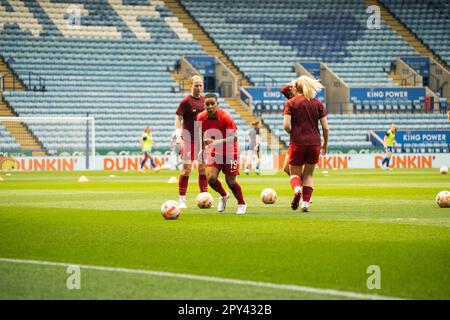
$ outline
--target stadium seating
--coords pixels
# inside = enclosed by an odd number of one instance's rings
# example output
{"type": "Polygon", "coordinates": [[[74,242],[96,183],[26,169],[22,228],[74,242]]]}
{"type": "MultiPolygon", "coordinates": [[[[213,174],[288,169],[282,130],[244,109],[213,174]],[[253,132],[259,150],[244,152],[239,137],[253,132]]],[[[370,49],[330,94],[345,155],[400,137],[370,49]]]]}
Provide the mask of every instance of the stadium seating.
{"type": "Polygon", "coordinates": [[[1,151],[6,152],[16,151],[20,150],[20,146],[16,143],[16,141],[10,134],[3,125],[0,124],[0,139],[1,151]]]}
{"type": "MultiPolygon", "coordinates": [[[[329,114],[328,118],[330,130],[330,137],[329,146],[331,150],[348,149],[359,149],[357,148],[369,149],[373,148],[369,136],[371,130],[387,130],[390,124],[394,123],[400,131],[417,130],[450,130],[450,123],[445,114],[361,114],[329,114]]],[[[275,134],[288,145],[289,137],[284,131],[282,125],[282,113],[276,114],[263,114],[262,118],[264,122],[270,126],[275,134]]],[[[448,152],[448,145],[444,144],[437,146],[433,144],[421,146],[424,148],[431,147],[437,147],[433,152],[448,152]]],[[[419,147],[416,152],[427,152],[426,148],[422,151],[419,147]]],[[[411,147],[409,150],[404,151],[412,151],[411,147]]]]}
{"type": "MultiPolygon", "coordinates": [[[[26,1],[27,7],[43,27],[41,34],[37,37],[30,32],[18,28],[16,24],[6,24],[0,34],[0,53],[5,59],[13,58],[14,62],[11,66],[30,89],[39,88],[36,75],[45,79],[45,92],[6,92],[4,96],[9,105],[21,116],[94,116],[96,120],[96,145],[98,151],[123,150],[139,150],[139,140],[145,126],[152,126],[155,140],[159,149],[167,149],[172,131],[176,108],[183,96],[178,85],[169,73],[183,55],[200,55],[205,53],[199,44],[186,34],[181,36],[173,31],[174,28],[181,28],[176,18],[161,1],[154,1],[159,17],[139,19],[144,27],[143,31],[132,32],[107,2],[86,1],[80,1],[89,11],[89,15],[82,18],[82,23],[87,25],[116,26],[120,33],[110,33],[111,38],[102,38],[94,30],[84,31],[76,37],[64,37],[60,30],[56,28],[42,8],[35,1],[26,1]],[[137,39],[144,36],[145,30],[152,34],[150,40],[137,39]]],[[[64,124],[30,124],[30,128],[51,154],[64,150],[84,150],[83,138],[85,131],[81,130],[69,132],[64,124]],[[76,131],[78,136],[74,137],[76,131]]],[[[249,126],[221,99],[223,108],[232,113],[238,126],[241,140],[249,126]]],[[[149,1],[123,1],[129,5],[149,5],[149,1]]],[[[61,3],[73,3],[73,1],[57,1],[61,3]]]]}
{"type": "MultiPolygon", "coordinates": [[[[36,93],[32,92],[15,92],[9,94],[9,101],[15,106],[15,110],[22,116],[42,117],[47,116],[65,116],[70,117],[90,115],[96,118],[96,136],[97,150],[129,150],[137,149],[139,145],[139,140],[145,126],[150,125],[153,131],[153,136],[160,149],[167,149],[169,145],[169,138],[173,130],[174,112],[177,105],[184,95],[183,93],[171,94],[165,93],[149,97],[145,94],[141,95],[125,96],[119,93],[107,92],[102,94],[88,95],[83,94],[66,96],[59,92],[36,93]],[[32,102],[28,97],[33,97],[32,102]]],[[[85,150],[85,126],[81,124],[79,129],[72,128],[69,133],[65,124],[35,124],[30,125],[33,131],[49,150],[64,150],[68,145],[70,149],[85,150]],[[80,136],[74,137],[75,132],[80,136]]],[[[242,142],[247,126],[245,122],[220,98],[222,108],[231,113],[239,129],[238,135],[242,142]]]]}
{"type": "Polygon", "coordinates": [[[219,0],[181,0],[184,6],[214,40],[254,84],[259,86],[272,85],[279,86],[296,77],[293,67],[295,62],[306,60],[322,60],[350,86],[399,86],[388,75],[391,62],[399,55],[412,55],[417,54],[402,38],[383,21],[381,21],[381,29],[367,29],[367,21],[369,16],[366,12],[367,6],[362,0],[353,0],[342,2],[330,0],[307,1],[309,0],[276,2],[269,0],[254,1],[246,0],[236,0],[224,2],[219,0]]]}
{"type": "Polygon", "coordinates": [[[448,64],[450,63],[450,39],[449,35],[450,25],[450,3],[446,0],[407,0],[382,0],[381,2],[398,18],[408,27],[436,53],[448,64]]]}
{"type": "Polygon", "coordinates": [[[391,100],[379,101],[365,101],[353,100],[353,108],[355,113],[418,113],[424,111],[424,101],[416,100],[390,101],[391,100]]]}

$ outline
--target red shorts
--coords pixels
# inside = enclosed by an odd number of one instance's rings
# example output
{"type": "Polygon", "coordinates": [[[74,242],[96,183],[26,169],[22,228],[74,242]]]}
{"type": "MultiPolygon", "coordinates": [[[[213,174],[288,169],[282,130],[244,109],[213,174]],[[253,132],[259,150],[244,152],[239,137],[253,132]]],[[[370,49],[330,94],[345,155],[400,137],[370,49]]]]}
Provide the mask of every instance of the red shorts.
{"type": "Polygon", "coordinates": [[[305,164],[317,164],[319,161],[321,146],[301,146],[290,144],[288,152],[289,156],[289,164],[295,166],[301,166],[305,164]]]}
{"type": "Polygon", "coordinates": [[[208,157],[206,160],[206,167],[214,167],[221,171],[226,175],[230,175],[235,176],[239,175],[239,156],[240,155],[236,154],[231,157],[224,157],[223,156],[222,161],[217,162],[217,157],[208,157]]]}
{"type": "Polygon", "coordinates": [[[183,145],[181,151],[181,157],[183,161],[184,162],[188,162],[196,160],[198,160],[198,154],[201,150],[199,144],[193,143],[183,143],[183,145]]]}

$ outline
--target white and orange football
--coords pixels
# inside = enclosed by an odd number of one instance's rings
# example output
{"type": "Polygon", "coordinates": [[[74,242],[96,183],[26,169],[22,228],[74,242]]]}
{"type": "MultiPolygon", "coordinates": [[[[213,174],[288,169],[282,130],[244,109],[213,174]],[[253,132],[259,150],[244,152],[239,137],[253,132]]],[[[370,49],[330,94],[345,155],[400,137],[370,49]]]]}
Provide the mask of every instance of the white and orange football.
{"type": "Polygon", "coordinates": [[[442,208],[446,208],[450,207],[450,192],[448,191],[442,191],[438,193],[436,197],[436,202],[438,206],[442,208]]]}
{"type": "Polygon", "coordinates": [[[198,207],[202,209],[211,208],[213,204],[213,198],[211,194],[207,192],[203,192],[199,194],[198,194],[195,201],[198,207]]]}
{"type": "Polygon", "coordinates": [[[275,190],[271,188],[265,188],[261,193],[261,199],[264,204],[272,204],[276,202],[277,200],[277,194],[275,190]]]}
{"type": "Polygon", "coordinates": [[[161,207],[161,213],[163,217],[167,220],[173,220],[178,219],[181,213],[181,210],[179,205],[177,201],[171,200],[167,200],[169,201],[164,202],[162,206],[161,207]]]}

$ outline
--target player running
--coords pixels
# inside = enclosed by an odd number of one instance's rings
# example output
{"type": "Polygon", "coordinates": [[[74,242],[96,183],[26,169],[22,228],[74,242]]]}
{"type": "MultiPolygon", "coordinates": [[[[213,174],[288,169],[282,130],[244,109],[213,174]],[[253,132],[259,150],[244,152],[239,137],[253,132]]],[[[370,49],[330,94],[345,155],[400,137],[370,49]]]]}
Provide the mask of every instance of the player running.
{"type": "MultiPolygon", "coordinates": [[[[198,151],[202,150],[198,140],[201,138],[194,134],[194,125],[197,115],[204,110],[204,98],[201,94],[203,93],[203,79],[199,76],[194,76],[191,78],[192,84],[191,93],[181,101],[176,112],[175,125],[176,134],[178,143],[182,145],[182,160],[183,162],[179,178],[179,200],[180,208],[186,208],[186,194],[193,161],[197,160],[198,151]]],[[[199,184],[200,192],[208,192],[208,184],[204,165],[200,163],[198,165],[199,175],[198,182],[199,184]]]]}
{"type": "Polygon", "coordinates": [[[260,121],[253,121],[252,126],[249,130],[247,136],[247,143],[246,147],[247,155],[245,165],[245,172],[247,176],[249,172],[249,166],[253,161],[253,156],[256,155],[256,166],[254,171],[258,176],[260,173],[260,164],[261,160],[260,153],[260,140],[261,142],[260,131],[258,126],[260,121]]]}
{"type": "Polygon", "coordinates": [[[382,162],[382,168],[383,170],[383,165],[386,165],[386,169],[391,170],[393,170],[388,166],[390,166],[390,162],[394,148],[394,147],[397,143],[395,139],[395,137],[397,130],[396,125],[392,124],[389,129],[386,133],[384,138],[384,142],[383,142],[386,155],[382,162]]]}
{"type": "MultiPolygon", "coordinates": [[[[292,80],[291,82],[287,84],[281,89],[280,90],[281,92],[288,100],[298,95],[298,94],[297,90],[295,86],[295,81],[297,80],[292,80]]],[[[290,176],[289,163],[289,154],[286,154],[283,166],[283,171],[289,176],[290,176]]]]}
{"type": "Polygon", "coordinates": [[[286,102],[284,109],[283,127],[290,136],[289,155],[290,181],[291,186],[295,194],[291,204],[292,210],[297,210],[303,193],[301,208],[303,212],[309,212],[309,204],[313,190],[313,173],[321,152],[324,156],[327,152],[328,138],[329,132],[327,118],[327,113],[323,104],[317,99],[315,99],[317,92],[323,88],[320,82],[304,75],[297,79],[295,85],[299,94],[286,102]],[[324,139],[322,145],[318,123],[320,121],[324,139]]]}
{"type": "Polygon", "coordinates": [[[144,166],[148,159],[150,159],[151,166],[154,168],[155,172],[156,172],[160,171],[160,167],[155,164],[152,153],[153,139],[152,135],[152,131],[150,127],[146,127],[142,136],[141,139],[140,143],[144,158],[140,165],[139,172],[144,172],[144,166]]]}
{"type": "Polygon", "coordinates": [[[221,170],[224,173],[226,182],[238,202],[236,214],[245,214],[247,205],[244,200],[242,190],[240,186],[236,181],[236,177],[239,173],[239,148],[237,134],[237,128],[230,114],[220,109],[218,99],[215,94],[207,94],[205,97],[205,104],[206,110],[200,113],[196,120],[200,122],[203,149],[200,153],[200,157],[205,163],[208,182],[212,189],[219,193],[220,197],[218,207],[218,212],[224,212],[229,194],[223,187],[218,177],[221,170]]]}

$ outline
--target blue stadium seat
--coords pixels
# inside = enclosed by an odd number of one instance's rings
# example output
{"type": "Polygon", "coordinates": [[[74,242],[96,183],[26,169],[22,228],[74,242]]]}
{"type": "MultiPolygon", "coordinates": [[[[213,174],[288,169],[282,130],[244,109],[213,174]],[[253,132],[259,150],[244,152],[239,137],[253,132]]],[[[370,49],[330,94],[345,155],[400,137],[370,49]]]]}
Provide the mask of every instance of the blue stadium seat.
{"type": "MultiPolygon", "coordinates": [[[[122,39],[102,39],[94,32],[89,33],[94,38],[65,38],[36,2],[30,1],[25,3],[46,31],[36,38],[12,24],[6,24],[0,35],[0,55],[6,58],[13,57],[15,62],[12,67],[26,84],[33,88],[36,83],[28,83],[30,71],[46,79],[46,92],[5,92],[4,97],[11,107],[21,116],[84,116],[88,115],[96,117],[97,145],[98,150],[118,149],[131,150],[139,149],[139,139],[145,125],[153,127],[155,140],[162,149],[168,148],[176,109],[180,101],[185,95],[170,74],[178,60],[185,55],[205,55],[202,47],[195,41],[184,41],[175,34],[163,18],[174,16],[162,1],[156,4],[160,17],[142,20],[146,30],[151,31],[152,38],[147,41],[138,40],[135,35],[128,31],[121,18],[117,16],[107,2],[82,1],[88,8],[90,15],[83,20],[86,24],[99,25],[117,24],[122,31],[122,39]]],[[[59,134],[65,131],[64,125],[53,126],[33,124],[29,127],[47,149],[76,149],[81,147],[71,140],[69,135],[59,134]]],[[[247,124],[236,114],[224,100],[220,99],[222,108],[232,113],[242,138],[248,128],[247,124]]]]}
{"type": "Polygon", "coordinates": [[[286,1],[274,4],[271,0],[254,1],[244,0],[224,6],[220,0],[181,0],[182,4],[201,25],[244,74],[255,84],[261,85],[265,82],[261,75],[266,74],[275,79],[276,85],[280,86],[297,77],[292,68],[295,62],[302,60],[324,61],[349,85],[398,86],[387,74],[391,63],[398,55],[415,55],[415,51],[392,29],[382,21],[382,29],[368,30],[367,23],[366,5],[361,0],[352,0],[337,4],[332,1],[323,0],[302,2],[299,8],[299,3],[286,1]]]}
{"type": "Polygon", "coordinates": [[[398,18],[445,61],[448,65],[450,61],[450,38],[448,34],[450,26],[450,3],[446,0],[435,0],[431,1],[415,0],[402,1],[396,0],[380,0],[398,18]]]}

